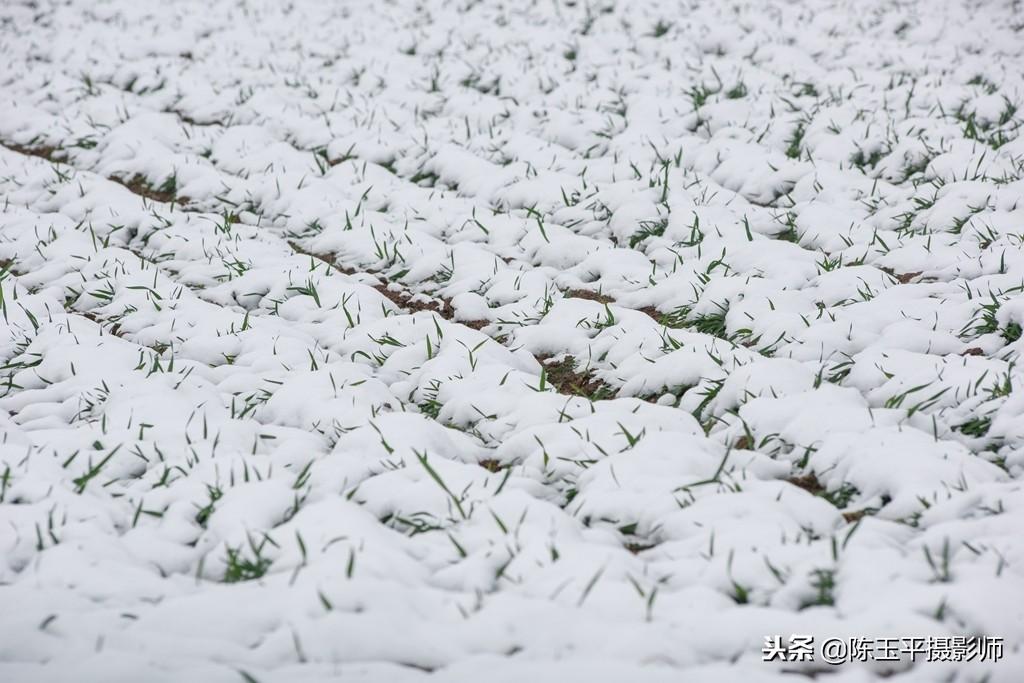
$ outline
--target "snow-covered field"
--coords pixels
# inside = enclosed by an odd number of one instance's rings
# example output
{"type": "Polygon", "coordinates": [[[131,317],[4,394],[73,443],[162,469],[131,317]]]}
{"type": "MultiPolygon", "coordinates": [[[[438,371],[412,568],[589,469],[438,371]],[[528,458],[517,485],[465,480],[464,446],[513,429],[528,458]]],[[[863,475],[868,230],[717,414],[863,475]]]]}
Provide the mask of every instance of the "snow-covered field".
{"type": "Polygon", "coordinates": [[[5,0],[0,12],[0,681],[354,681],[765,682],[812,676],[834,681],[1024,681],[1024,370],[1017,366],[1024,344],[1024,11],[1019,2],[848,0],[710,2],[585,1],[192,2],[5,0]],[[1004,642],[1002,661],[930,661],[762,662],[765,637],[991,637],[1004,642]]]}

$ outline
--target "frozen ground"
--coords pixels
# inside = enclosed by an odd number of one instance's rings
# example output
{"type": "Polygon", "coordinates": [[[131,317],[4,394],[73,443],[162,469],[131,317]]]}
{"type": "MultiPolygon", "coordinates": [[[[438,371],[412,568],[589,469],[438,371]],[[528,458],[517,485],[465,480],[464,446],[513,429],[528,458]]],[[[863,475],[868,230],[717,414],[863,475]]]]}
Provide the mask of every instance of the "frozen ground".
{"type": "Polygon", "coordinates": [[[771,681],[815,675],[834,682],[1024,681],[1024,371],[1024,205],[1024,12],[1017,2],[551,2],[184,2],[7,0],[0,8],[0,436],[0,679],[7,681],[560,681],[771,681]],[[762,663],[765,635],[992,636],[1006,639],[1001,663],[762,663]]]}

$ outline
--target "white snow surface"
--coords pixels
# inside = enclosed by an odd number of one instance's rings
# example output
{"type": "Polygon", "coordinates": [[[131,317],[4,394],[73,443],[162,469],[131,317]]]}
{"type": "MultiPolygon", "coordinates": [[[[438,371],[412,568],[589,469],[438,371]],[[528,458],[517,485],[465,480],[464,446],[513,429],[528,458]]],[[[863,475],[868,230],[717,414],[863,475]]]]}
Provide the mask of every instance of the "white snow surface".
{"type": "Polygon", "coordinates": [[[1024,680],[1024,307],[1024,13],[1019,2],[847,0],[606,0],[321,2],[316,0],[201,2],[6,0],[0,8],[0,681],[353,681],[768,682],[817,676],[835,683],[1024,680]],[[761,662],[765,635],[829,637],[991,636],[1005,639],[1002,662],[761,662]]]}

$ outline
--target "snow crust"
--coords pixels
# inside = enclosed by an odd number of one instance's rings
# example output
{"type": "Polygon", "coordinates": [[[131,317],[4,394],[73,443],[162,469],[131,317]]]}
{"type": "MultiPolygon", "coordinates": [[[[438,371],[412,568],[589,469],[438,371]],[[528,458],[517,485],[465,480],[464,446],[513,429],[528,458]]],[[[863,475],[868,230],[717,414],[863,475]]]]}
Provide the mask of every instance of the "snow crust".
{"type": "Polygon", "coordinates": [[[0,673],[2,681],[741,681],[759,683],[821,674],[834,682],[1024,681],[1024,338],[1024,17],[1017,2],[837,0],[746,2],[563,1],[185,2],[11,0],[0,5],[0,673]],[[762,663],[765,635],[869,637],[987,635],[1006,639],[1002,662],[762,663]]]}

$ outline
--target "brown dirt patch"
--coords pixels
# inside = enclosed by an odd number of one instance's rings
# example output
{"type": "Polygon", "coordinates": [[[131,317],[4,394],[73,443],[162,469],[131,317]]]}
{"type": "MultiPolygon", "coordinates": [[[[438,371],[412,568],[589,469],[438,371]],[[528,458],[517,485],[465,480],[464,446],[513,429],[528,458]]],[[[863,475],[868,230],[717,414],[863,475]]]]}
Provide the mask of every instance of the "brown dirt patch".
{"type": "Polygon", "coordinates": [[[541,356],[536,359],[544,366],[546,374],[546,381],[562,394],[581,396],[593,400],[597,400],[614,397],[615,393],[614,389],[600,380],[593,377],[591,372],[576,372],[573,357],[567,357],[558,363],[549,363],[550,356],[541,356]]]}

